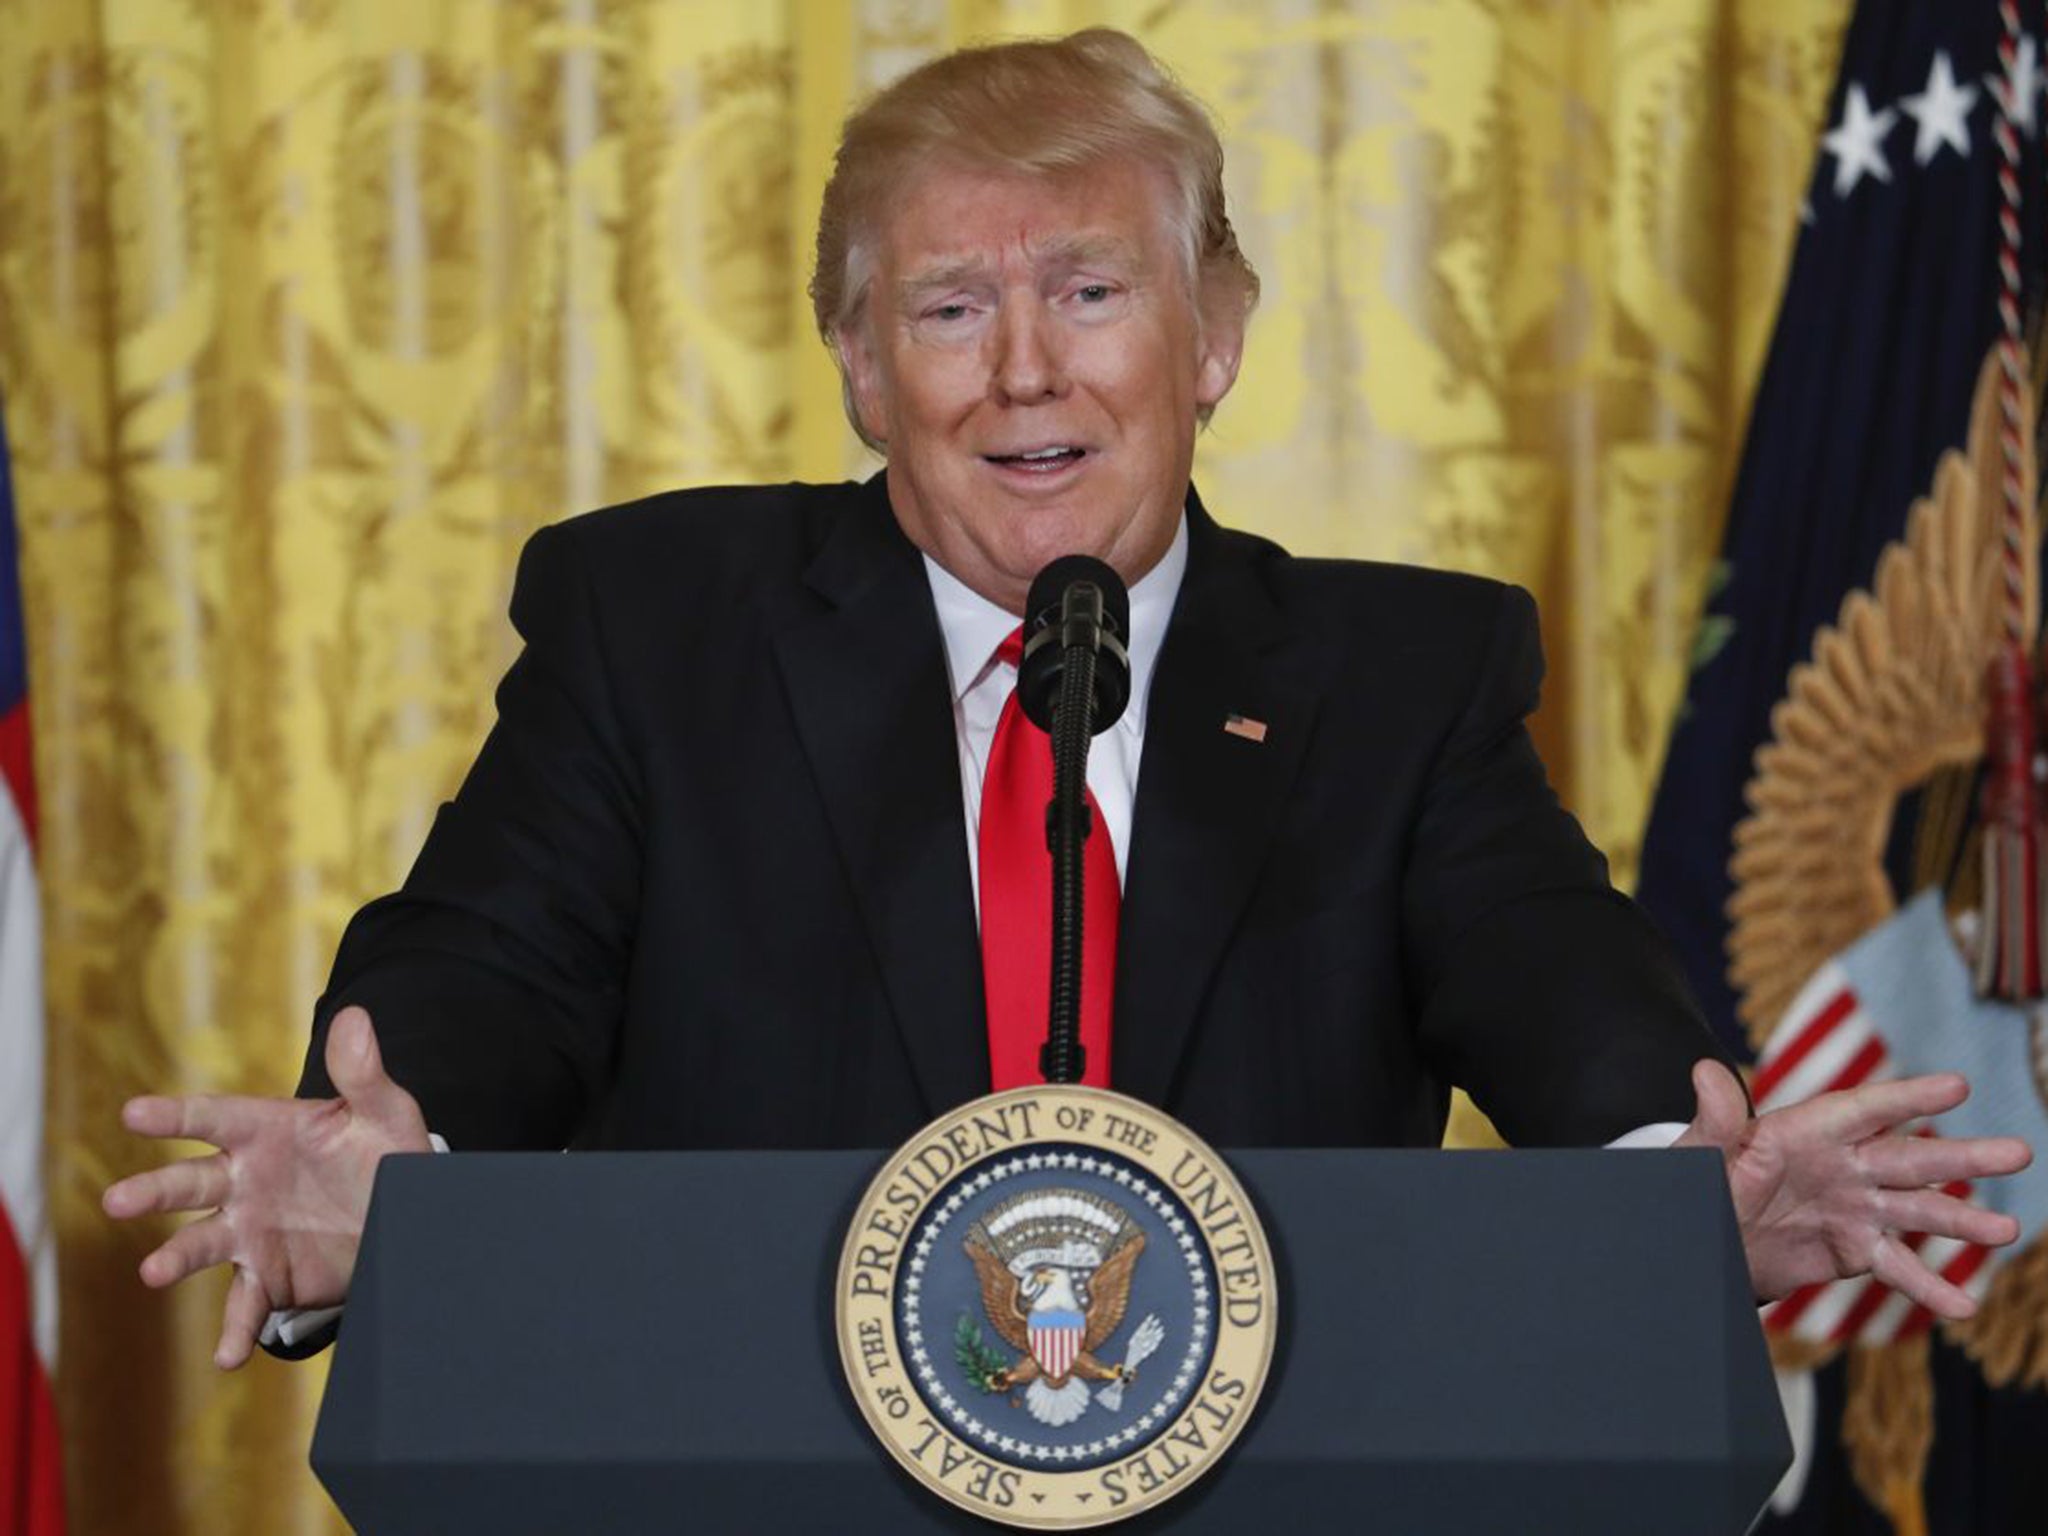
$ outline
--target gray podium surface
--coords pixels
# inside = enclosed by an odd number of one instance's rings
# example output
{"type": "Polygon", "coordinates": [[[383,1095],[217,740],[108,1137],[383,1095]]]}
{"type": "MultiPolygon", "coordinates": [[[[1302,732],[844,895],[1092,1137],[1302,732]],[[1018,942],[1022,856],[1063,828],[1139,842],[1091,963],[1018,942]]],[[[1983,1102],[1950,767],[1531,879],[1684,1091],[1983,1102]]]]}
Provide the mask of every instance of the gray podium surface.
{"type": "MultiPolygon", "coordinates": [[[[364,1536],[458,1533],[912,1532],[993,1530],[915,1485],[868,1434],[842,1378],[831,1318],[840,1235],[881,1153],[484,1154],[386,1159],[313,1446],[314,1469],[364,1536]]],[[[1281,1271],[1281,1337],[1260,1409],[1222,1465],[1160,1508],[1111,1529],[1135,1532],[1382,1532],[1392,1536],[1741,1536],[1791,1457],[1718,1159],[1713,1153],[1264,1151],[1226,1153],[1262,1213],[1281,1271]]]]}

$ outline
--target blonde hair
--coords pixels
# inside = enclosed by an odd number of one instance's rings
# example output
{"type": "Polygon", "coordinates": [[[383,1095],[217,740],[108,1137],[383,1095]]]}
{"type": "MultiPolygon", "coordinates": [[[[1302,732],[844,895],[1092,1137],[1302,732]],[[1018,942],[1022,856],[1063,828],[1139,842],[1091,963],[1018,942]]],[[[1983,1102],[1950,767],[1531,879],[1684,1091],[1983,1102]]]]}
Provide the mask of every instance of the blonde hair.
{"type": "MultiPolygon", "coordinates": [[[[833,171],[823,195],[810,293],[817,325],[848,383],[839,338],[863,319],[872,277],[876,234],[889,202],[922,164],[935,161],[1053,178],[1126,157],[1153,166],[1168,179],[1171,226],[1180,243],[1192,300],[1236,304],[1243,315],[1256,304],[1260,280],[1238,245],[1225,208],[1222,147],[1208,114],[1134,38],[1113,29],[1091,28],[1060,39],[1011,42],[963,49],[928,62],[869,99],[844,125],[833,171]]],[[[865,439],[848,385],[848,418],[865,439]]]]}

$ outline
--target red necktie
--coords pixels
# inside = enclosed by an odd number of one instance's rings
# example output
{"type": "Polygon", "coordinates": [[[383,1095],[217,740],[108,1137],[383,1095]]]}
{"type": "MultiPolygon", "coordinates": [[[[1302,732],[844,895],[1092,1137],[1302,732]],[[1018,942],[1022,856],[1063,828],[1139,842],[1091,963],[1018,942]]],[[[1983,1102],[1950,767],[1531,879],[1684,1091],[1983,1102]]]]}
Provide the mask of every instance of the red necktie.
{"type": "MultiPolygon", "coordinates": [[[[1046,840],[1046,809],[1054,791],[1051,738],[1025,717],[1013,689],[1000,717],[984,777],[978,833],[981,932],[993,1090],[1041,1083],[1040,1051],[1047,1032],[1050,982],[1052,863],[1046,840]]],[[[1086,1055],[1084,1081],[1091,1086],[1109,1086],[1111,1012],[1120,888],[1110,837],[1092,793],[1087,797],[1093,829],[1085,844],[1081,1039],[1086,1055]]],[[[1006,638],[997,656],[1014,668],[1022,655],[1021,629],[1006,638]]]]}

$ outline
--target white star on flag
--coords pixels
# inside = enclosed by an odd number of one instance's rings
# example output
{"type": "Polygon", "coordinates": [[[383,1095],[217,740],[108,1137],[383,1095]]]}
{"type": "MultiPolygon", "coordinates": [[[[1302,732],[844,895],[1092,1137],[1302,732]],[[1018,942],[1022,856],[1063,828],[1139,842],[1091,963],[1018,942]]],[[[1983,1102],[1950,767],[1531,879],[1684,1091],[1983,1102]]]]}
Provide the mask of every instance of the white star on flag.
{"type": "Polygon", "coordinates": [[[2035,38],[2029,35],[2022,38],[2008,71],[1984,77],[2003,113],[2029,136],[2033,135],[2036,118],[2036,100],[2043,87],[2035,38]]]}
{"type": "Polygon", "coordinates": [[[1837,160],[1833,186],[1836,197],[1845,197],[1865,174],[1888,183],[1892,177],[1881,144],[1897,120],[1896,110],[1888,108],[1873,114],[1862,86],[1853,83],[1847,92],[1842,123],[1823,137],[1823,145],[1837,160]]]}
{"type": "Polygon", "coordinates": [[[1903,97],[1900,104],[1917,125],[1914,155],[1917,164],[1925,166],[1947,145],[1965,159],[1972,153],[1968,119],[1980,92],[1976,86],[1961,86],[1953,73],[1950,57],[1945,50],[1936,52],[1924,92],[1903,97]]]}

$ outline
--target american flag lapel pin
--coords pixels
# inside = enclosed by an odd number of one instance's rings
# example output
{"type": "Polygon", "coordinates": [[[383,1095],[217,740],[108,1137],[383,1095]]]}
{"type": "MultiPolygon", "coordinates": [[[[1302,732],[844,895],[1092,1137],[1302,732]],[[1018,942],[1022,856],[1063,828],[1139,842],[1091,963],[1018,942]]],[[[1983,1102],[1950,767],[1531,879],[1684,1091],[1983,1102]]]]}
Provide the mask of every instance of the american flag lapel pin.
{"type": "Polygon", "coordinates": [[[1256,744],[1265,742],[1268,730],[1266,722],[1248,717],[1232,711],[1226,717],[1223,728],[1226,733],[1256,744]]]}

